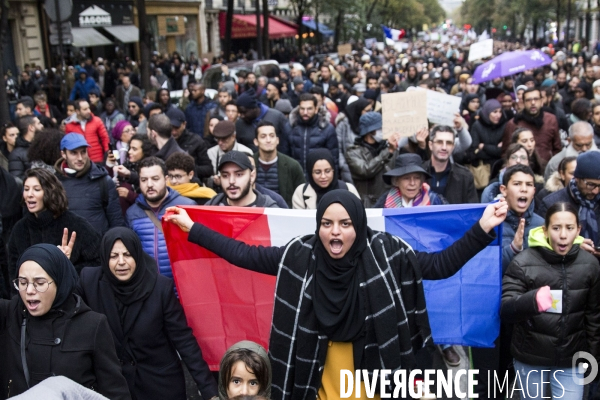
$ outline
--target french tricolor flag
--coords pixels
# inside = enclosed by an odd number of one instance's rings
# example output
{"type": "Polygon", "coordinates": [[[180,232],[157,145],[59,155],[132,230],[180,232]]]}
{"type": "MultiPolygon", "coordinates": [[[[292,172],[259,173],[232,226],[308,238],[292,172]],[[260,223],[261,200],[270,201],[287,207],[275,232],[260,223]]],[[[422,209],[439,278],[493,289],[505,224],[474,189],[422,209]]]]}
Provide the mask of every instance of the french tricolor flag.
{"type": "MultiPolygon", "coordinates": [[[[172,223],[162,223],[177,289],[189,323],[201,347],[205,359],[212,370],[218,370],[220,361],[227,348],[241,340],[253,340],[268,349],[276,278],[235,267],[203,248],[187,241],[187,235],[172,223]]],[[[434,342],[438,344],[457,344],[480,347],[492,347],[499,331],[499,313],[501,290],[501,240],[497,239],[470,261],[453,277],[439,281],[425,281],[426,300],[434,342]]],[[[416,250],[432,252],[441,251],[460,238],[481,217],[485,205],[473,204],[393,209],[367,209],[369,225],[374,230],[386,231],[402,238],[416,250]]],[[[184,206],[191,218],[225,235],[254,245],[283,246],[295,237],[314,233],[316,228],[316,210],[299,210],[227,207],[184,206]]]]}
{"type": "Polygon", "coordinates": [[[384,32],[385,37],[394,41],[397,41],[404,37],[406,33],[404,29],[399,29],[401,30],[390,28],[384,25],[381,25],[382,28],[384,32]]]}

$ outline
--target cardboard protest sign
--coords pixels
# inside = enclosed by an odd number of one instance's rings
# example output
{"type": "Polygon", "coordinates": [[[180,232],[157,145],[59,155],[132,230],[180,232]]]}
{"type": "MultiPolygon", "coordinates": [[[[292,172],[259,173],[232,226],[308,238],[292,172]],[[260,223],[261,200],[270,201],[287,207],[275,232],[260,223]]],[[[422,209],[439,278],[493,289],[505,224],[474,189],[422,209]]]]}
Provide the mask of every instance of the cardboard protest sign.
{"type": "Polygon", "coordinates": [[[457,96],[454,96],[430,90],[421,89],[420,91],[426,92],[427,98],[427,118],[430,123],[443,125],[454,126],[454,114],[459,112],[461,102],[461,98],[457,96]]]}
{"type": "Polygon", "coordinates": [[[352,52],[352,45],[350,44],[340,44],[342,45],[338,45],[337,50],[339,56],[341,57],[352,52]]]}
{"type": "Polygon", "coordinates": [[[494,39],[487,39],[471,44],[469,51],[469,55],[468,60],[470,62],[474,61],[479,60],[493,56],[494,52],[494,39]]]}
{"type": "Polygon", "coordinates": [[[414,90],[406,92],[384,94],[381,96],[382,102],[382,127],[384,140],[395,134],[408,137],[413,135],[422,128],[428,128],[427,113],[427,93],[423,90],[414,90]]]}

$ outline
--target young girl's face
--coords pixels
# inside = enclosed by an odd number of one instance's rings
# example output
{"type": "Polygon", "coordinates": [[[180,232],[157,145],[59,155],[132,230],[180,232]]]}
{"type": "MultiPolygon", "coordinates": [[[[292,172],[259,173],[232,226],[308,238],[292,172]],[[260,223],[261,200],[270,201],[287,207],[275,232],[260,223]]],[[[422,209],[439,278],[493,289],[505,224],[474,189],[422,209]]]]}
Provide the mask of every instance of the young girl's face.
{"type": "Polygon", "coordinates": [[[551,216],[548,226],[544,228],[544,232],[551,246],[556,253],[560,255],[565,255],[572,249],[575,238],[579,235],[580,228],[577,224],[576,216],[573,213],[565,211],[555,213],[551,216]]]}
{"type": "Polygon", "coordinates": [[[237,361],[232,367],[230,380],[227,387],[227,393],[229,398],[241,395],[257,395],[260,389],[259,383],[255,375],[246,365],[243,361],[237,361]]]}

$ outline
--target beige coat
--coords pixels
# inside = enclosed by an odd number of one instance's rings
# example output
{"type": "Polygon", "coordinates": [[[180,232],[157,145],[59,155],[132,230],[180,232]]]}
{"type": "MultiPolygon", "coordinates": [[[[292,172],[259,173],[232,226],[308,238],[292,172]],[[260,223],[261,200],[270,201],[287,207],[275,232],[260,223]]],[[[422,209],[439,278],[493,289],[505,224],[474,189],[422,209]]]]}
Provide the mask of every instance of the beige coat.
{"type": "MultiPolygon", "coordinates": [[[[293,209],[317,209],[317,193],[310,184],[309,185],[303,184],[298,186],[294,192],[292,200],[293,209]],[[306,185],[306,190],[304,190],[305,185],[306,185]]],[[[355,186],[349,183],[346,183],[350,192],[354,194],[360,199],[360,196],[355,186]]]]}

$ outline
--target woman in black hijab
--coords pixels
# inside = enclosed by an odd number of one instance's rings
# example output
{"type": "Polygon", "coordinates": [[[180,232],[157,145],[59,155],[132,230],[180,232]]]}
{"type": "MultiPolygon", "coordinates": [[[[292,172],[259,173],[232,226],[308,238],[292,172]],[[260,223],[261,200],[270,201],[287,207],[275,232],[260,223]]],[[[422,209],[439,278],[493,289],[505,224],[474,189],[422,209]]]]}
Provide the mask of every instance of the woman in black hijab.
{"type": "Polygon", "coordinates": [[[328,149],[313,149],[308,153],[307,160],[308,183],[299,185],[294,192],[292,199],[293,209],[316,209],[323,195],[335,189],[341,189],[349,191],[359,197],[358,190],[350,183],[346,183],[338,179],[333,156],[328,149]]]}
{"type": "Polygon", "coordinates": [[[125,380],[121,373],[106,317],[91,310],[74,291],[78,278],[74,266],[58,247],[50,244],[37,244],[25,250],[18,262],[18,277],[12,282],[19,293],[10,300],[0,300],[0,395],[2,399],[20,394],[49,377],[62,375],[111,399],[131,399],[125,380]]]}
{"type": "Polygon", "coordinates": [[[174,206],[168,209],[167,219],[189,234],[188,240],[202,246],[233,264],[246,269],[278,277],[269,347],[271,362],[279,368],[273,368],[272,398],[288,399],[340,398],[339,370],[414,369],[417,364],[413,353],[431,341],[421,279],[442,279],[453,275],[472,257],[494,240],[493,228],[504,221],[507,209],[504,201],[488,205],[480,221],[459,240],[444,251],[431,254],[413,251],[404,241],[388,233],[372,231],[368,226],[365,210],[359,198],[346,190],[332,190],[323,196],[317,210],[317,228],[315,234],[296,238],[283,247],[251,246],[220,234],[198,223],[194,223],[183,209],[174,206]],[[404,313],[412,308],[419,312],[404,313]],[[286,360],[286,365],[281,365],[281,360],[286,360]]]}
{"type": "Polygon", "coordinates": [[[470,129],[478,118],[478,111],[481,105],[480,97],[476,94],[467,94],[463,99],[460,106],[460,113],[467,123],[470,129]]]}
{"type": "Polygon", "coordinates": [[[79,290],[83,298],[93,310],[106,315],[123,372],[133,399],[186,399],[185,382],[181,362],[177,354],[181,356],[204,398],[208,399],[217,395],[217,385],[210,372],[195,338],[187,324],[183,310],[173,290],[173,281],[159,274],[155,261],[143,251],[139,237],[131,229],[120,227],[109,230],[103,237],[100,250],[101,268],[86,268],[82,271],[79,290]]]}

